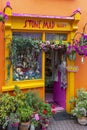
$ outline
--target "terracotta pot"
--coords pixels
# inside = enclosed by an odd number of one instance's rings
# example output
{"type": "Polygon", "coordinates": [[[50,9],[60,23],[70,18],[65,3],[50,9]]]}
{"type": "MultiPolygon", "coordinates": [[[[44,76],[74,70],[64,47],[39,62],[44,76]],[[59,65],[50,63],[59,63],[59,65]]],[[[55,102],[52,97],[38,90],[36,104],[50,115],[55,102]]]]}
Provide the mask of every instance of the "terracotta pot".
{"type": "Polygon", "coordinates": [[[84,125],[86,125],[87,123],[87,117],[78,117],[77,119],[79,124],[84,125]]]}
{"type": "Polygon", "coordinates": [[[28,130],[30,125],[30,122],[21,122],[19,126],[19,130],[28,130]]]}

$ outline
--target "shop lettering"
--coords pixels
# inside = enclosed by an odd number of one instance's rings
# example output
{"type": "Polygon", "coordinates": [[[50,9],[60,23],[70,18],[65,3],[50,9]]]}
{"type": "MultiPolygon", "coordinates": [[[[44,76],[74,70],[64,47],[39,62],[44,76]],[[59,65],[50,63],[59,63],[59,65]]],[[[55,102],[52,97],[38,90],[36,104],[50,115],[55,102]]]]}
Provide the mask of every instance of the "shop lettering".
{"type": "Polygon", "coordinates": [[[47,21],[44,21],[43,24],[43,28],[52,29],[56,26],[55,25],[54,21],[49,21],[51,22],[47,21]]]}
{"type": "Polygon", "coordinates": [[[53,21],[43,21],[43,22],[40,20],[26,20],[24,24],[24,28],[30,27],[31,28],[42,28],[53,29],[55,26],[55,22],[53,21]]]}
{"type": "Polygon", "coordinates": [[[57,27],[61,28],[62,26],[62,28],[66,27],[66,23],[59,23],[58,22],[57,27]]]}
{"type": "Polygon", "coordinates": [[[24,24],[24,28],[32,28],[45,29],[54,29],[55,27],[60,28],[64,28],[68,25],[65,23],[59,23],[61,22],[57,23],[56,22],[51,20],[52,21],[42,20],[37,20],[27,19],[29,20],[25,20],[24,24]]]}
{"type": "Polygon", "coordinates": [[[40,26],[41,20],[36,21],[34,20],[26,20],[24,26],[25,29],[27,26],[33,28],[40,28],[40,26]]]}

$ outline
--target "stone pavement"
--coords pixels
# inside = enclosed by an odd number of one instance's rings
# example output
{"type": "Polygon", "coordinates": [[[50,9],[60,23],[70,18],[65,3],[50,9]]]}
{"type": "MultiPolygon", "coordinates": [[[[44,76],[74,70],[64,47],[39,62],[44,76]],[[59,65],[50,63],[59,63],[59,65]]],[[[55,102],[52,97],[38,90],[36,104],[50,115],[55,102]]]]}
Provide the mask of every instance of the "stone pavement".
{"type": "Polygon", "coordinates": [[[70,120],[72,119],[68,120],[56,121],[52,118],[50,120],[49,126],[47,130],[87,130],[87,125],[83,126],[83,125],[78,124],[76,120],[70,120]]]}

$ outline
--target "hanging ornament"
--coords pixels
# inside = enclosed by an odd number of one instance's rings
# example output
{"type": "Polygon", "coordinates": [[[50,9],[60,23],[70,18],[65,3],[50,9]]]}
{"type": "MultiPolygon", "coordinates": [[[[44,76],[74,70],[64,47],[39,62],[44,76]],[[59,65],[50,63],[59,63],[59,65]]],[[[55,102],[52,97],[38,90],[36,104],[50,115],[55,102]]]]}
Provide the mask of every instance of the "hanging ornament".
{"type": "Polygon", "coordinates": [[[31,130],[35,130],[35,128],[34,124],[31,124],[30,129],[31,130]]]}
{"type": "Polygon", "coordinates": [[[81,62],[83,65],[84,61],[84,56],[82,56],[81,58],[81,62]]]}

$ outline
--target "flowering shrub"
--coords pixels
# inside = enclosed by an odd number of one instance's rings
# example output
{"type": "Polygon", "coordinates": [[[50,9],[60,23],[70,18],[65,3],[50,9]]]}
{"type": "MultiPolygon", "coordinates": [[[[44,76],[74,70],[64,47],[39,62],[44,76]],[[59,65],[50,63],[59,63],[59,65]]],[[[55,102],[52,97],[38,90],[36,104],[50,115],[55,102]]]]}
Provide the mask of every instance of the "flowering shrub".
{"type": "Polygon", "coordinates": [[[53,104],[52,106],[48,103],[42,101],[38,96],[39,95],[36,95],[32,92],[28,91],[30,92],[23,93],[20,89],[19,87],[15,86],[14,93],[14,94],[12,97],[10,94],[6,93],[7,94],[2,94],[0,97],[1,112],[0,119],[0,126],[1,124],[3,128],[4,128],[10,124],[11,124],[12,127],[15,127],[19,125],[19,121],[21,124],[22,120],[23,122],[30,121],[35,125],[33,126],[38,126],[39,123],[43,128],[44,129],[48,126],[49,122],[49,118],[53,115],[51,114],[55,114],[55,107],[53,104]]]}
{"type": "Polygon", "coordinates": [[[87,94],[86,90],[82,88],[82,89],[77,90],[77,97],[72,97],[70,100],[71,110],[71,114],[76,117],[80,117],[87,116],[87,94]]]}
{"type": "Polygon", "coordinates": [[[64,43],[61,39],[59,42],[51,41],[41,42],[40,41],[39,46],[42,50],[46,51],[50,49],[53,49],[51,50],[56,49],[54,50],[62,49],[66,48],[67,44],[68,43],[64,43]]]}
{"type": "Polygon", "coordinates": [[[74,45],[68,45],[66,53],[69,59],[71,60],[75,60],[76,58],[76,46],[74,45]]]}
{"type": "Polygon", "coordinates": [[[8,18],[7,15],[1,12],[0,13],[0,21],[4,21],[3,22],[8,18]]]}
{"type": "Polygon", "coordinates": [[[3,127],[4,128],[9,125],[9,126],[14,127],[18,127],[20,121],[16,113],[10,113],[10,115],[8,115],[5,117],[5,121],[3,127]]]}
{"type": "Polygon", "coordinates": [[[53,114],[57,113],[55,111],[55,107],[53,104],[52,106],[48,103],[44,102],[40,102],[38,106],[38,109],[36,113],[34,114],[31,122],[35,124],[36,125],[40,124],[42,126],[42,130],[44,130],[48,127],[49,123],[49,119],[52,115],[53,114]]]}
{"type": "Polygon", "coordinates": [[[81,34],[81,36],[79,40],[77,40],[73,39],[73,43],[72,44],[67,46],[67,50],[66,53],[69,59],[71,60],[75,60],[76,56],[76,53],[80,55],[87,56],[87,37],[84,33],[84,35],[81,34]]]}

